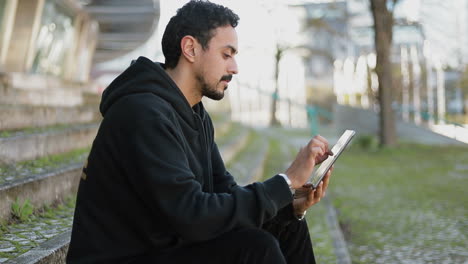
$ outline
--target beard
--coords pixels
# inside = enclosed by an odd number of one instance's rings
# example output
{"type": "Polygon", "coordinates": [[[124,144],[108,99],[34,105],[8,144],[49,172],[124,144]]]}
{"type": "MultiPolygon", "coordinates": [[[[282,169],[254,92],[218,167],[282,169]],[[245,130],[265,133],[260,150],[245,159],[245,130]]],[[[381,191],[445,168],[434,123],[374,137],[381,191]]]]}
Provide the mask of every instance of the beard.
{"type": "Polygon", "coordinates": [[[213,100],[219,101],[220,100],[224,98],[224,89],[221,91],[217,90],[217,84],[219,84],[219,82],[216,84],[210,84],[207,82],[202,74],[197,74],[196,78],[198,81],[201,88],[202,97],[203,96],[205,96],[213,100]]]}

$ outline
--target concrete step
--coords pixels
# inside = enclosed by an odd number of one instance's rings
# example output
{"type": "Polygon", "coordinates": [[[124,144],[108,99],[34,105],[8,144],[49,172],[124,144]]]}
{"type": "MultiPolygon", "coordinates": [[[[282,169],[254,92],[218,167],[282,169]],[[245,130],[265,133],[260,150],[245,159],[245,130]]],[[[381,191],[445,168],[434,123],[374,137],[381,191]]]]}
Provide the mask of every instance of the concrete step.
{"type": "Polygon", "coordinates": [[[45,205],[50,204],[65,197],[76,193],[80,175],[84,162],[88,154],[88,149],[83,149],[64,154],[51,156],[35,160],[9,165],[4,165],[0,166],[0,221],[9,219],[12,214],[12,205],[17,202],[22,203],[28,199],[30,203],[34,208],[40,208],[45,205]]]}
{"type": "Polygon", "coordinates": [[[91,144],[95,137],[99,124],[94,123],[92,124],[84,124],[69,126],[63,126],[39,129],[39,130],[34,129],[31,131],[20,131],[0,138],[0,160],[4,163],[10,163],[33,159],[44,156],[66,152],[75,149],[87,147],[91,144]]]}
{"type": "Polygon", "coordinates": [[[82,105],[84,101],[82,91],[78,89],[62,89],[58,88],[42,89],[21,89],[3,86],[0,86],[0,104],[14,104],[23,105],[46,106],[67,106],[69,107],[82,105]]]}
{"type": "Polygon", "coordinates": [[[30,90],[44,90],[52,88],[75,89],[83,89],[90,88],[89,85],[86,85],[64,81],[59,77],[48,75],[34,74],[18,72],[2,72],[0,78],[0,85],[7,87],[14,87],[15,89],[30,90]]]}
{"type": "Polygon", "coordinates": [[[264,165],[268,152],[268,139],[263,137],[256,133],[252,133],[247,142],[245,148],[238,152],[234,159],[229,162],[227,166],[229,171],[235,178],[239,185],[245,185],[259,180],[263,177],[264,165]]]}
{"type": "Polygon", "coordinates": [[[17,105],[5,104],[0,106],[0,131],[7,130],[17,130],[32,127],[42,127],[60,124],[75,124],[84,123],[99,122],[102,118],[97,105],[87,105],[75,107],[45,106],[17,105]]]}

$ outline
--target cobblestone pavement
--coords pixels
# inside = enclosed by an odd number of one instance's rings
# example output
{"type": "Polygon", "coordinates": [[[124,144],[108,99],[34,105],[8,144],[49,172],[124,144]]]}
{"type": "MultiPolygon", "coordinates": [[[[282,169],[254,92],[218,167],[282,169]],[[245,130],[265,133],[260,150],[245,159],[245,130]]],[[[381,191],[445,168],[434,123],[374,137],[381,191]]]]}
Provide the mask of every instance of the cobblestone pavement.
{"type": "Polygon", "coordinates": [[[59,234],[69,230],[72,224],[74,208],[73,207],[73,201],[54,209],[48,211],[39,217],[33,216],[28,222],[11,225],[3,228],[0,232],[0,263],[2,263],[21,254],[59,234]]]}

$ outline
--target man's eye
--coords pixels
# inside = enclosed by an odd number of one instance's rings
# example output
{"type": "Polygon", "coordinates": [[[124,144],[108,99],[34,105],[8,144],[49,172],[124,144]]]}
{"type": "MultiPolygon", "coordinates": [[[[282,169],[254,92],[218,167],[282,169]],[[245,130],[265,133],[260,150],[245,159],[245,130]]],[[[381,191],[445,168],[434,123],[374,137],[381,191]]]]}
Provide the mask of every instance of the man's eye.
{"type": "Polygon", "coordinates": [[[225,59],[226,58],[230,58],[232,56],[228,54],[224,54],[225,59]]]}

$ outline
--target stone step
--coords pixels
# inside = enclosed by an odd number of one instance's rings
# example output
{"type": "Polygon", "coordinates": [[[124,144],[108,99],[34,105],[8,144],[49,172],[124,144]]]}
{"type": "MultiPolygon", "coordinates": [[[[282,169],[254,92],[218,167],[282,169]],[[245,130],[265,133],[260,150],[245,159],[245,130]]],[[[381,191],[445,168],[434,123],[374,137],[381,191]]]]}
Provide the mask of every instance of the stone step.
{"type": "Polygon", "coordinates": [[[52,88],[73,89],[83,89],[90,88],[90,86],[77,83],[68,82],[63,80],[59,77],[48,75],[34,74],[18,72],[3,72],[0,77],[1,79],[0,85],[10,88],[26,90],[44,90],[52,88]]]}
{"type": "Polygon", "coordinates": [[[20,131],[0,138],[0,160],[4,163],[10,163],[34,159],[44,156],[67,152],[74,149],[83,148],[89,146],[95,137],[99,124],[94,123],[92,124],[84,124],[69,126],[63,126],[47,128],[29,131],[20,131]]]}
{"type": "Polygon", "coordinates": [[[15,258],[6,261],[5,264],[46,264],[51,263],[58,264],[65,263],[71,236],[71,227],[68,227],[65,231],[55,236],[46,242],[42,243],[38,246],[33,248],[25,253],[15,258]]]}
{"type": "Polygon", "coordinates": [[[78,89],[63,89],[59,88],[39,89],[21,89],[4,86],[0,86],[0,104],[34,105],[35,106],[67,106],[69,107],[82,105],[84,101],[82,90],[78,89]]]}
{"type": "Polygon", "coordinates": [[[230,172],[235,178],[239,185],[245,185],[259,180],[263,177],[264,165],[268,152],[268,138],[262,137],[256,133],[252,133],[246,143],[246,147],[239,152],[232,161],[228,163],[227,167],[230,172]]]}
{"type": "Polygon", "coordinates": [[[85,160],[88,154],[88,149],[82,149],[64,154],[51,156],[35,160],[19,163],[12,165],[4,165],[0,166],[0,221],[9,219],[12,214],[12,205],[16,203],[23,203],[27,199],[34,208],[39,208],[45,205],[50,204],[65,197],[76,193],[80,175],[85,160]]]}
{"type": "Polygon", "coordinates": [[[42,127],[60,124],[77,124],[84,123],[99,122],[102,118],[97,105],[85,105],[76,107],[44,106],[18,105],[9,105],[0,105],[0,131],[7,130],[15,130],[24,129],[30,127],[42,127]]]}

